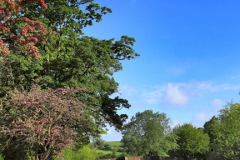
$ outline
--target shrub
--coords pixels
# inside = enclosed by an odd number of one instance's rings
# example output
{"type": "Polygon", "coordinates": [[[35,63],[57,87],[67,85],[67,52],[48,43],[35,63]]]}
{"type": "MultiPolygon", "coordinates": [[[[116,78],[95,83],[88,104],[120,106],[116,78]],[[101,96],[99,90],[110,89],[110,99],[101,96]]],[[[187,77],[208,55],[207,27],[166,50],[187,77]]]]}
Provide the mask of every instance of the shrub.
{"type": "Polygon", "coordinates": [[[118,149],[117,152],[125,152],[125,149],[118,149]]]}

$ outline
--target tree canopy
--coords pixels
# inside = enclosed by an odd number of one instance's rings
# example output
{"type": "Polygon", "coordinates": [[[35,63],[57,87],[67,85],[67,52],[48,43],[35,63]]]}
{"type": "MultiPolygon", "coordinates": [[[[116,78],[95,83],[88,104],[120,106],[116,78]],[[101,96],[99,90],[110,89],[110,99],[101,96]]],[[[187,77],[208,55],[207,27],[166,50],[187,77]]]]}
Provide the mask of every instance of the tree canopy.
{"type": "MultiPolygon", "coordinates": [[[[215,131],[216,133],[215,127],[217,122],[218,124],[220,123],[218,118],[215,116],[213,116],[209,121],[205,122],[203,131],[205,132],[203,133],[207,133],[210,138],[210,144],[213,144],[214,140],[215,138],[216,140],[216,135],[215,131]]],[[[212,152],[214,148],[211,148],[211,150],[212,152]]]]}
{"type": "Polygon", "coordinates": [[[180,157],[197,158],[206,158],[205,152],[209,151],[209,142],[210,142],[208,134],[205,134],[203,130],[195,127],[194,128],[192,124],[187,124],[187,123],[183,125],[182,126],[178,125],[174,127],[173,131],[179,138],[177,141],[178,146],[179,144],[179,149],[174,151],[173,150],[168,153],[172,156],[180,157]]]}
{"type": "MultiPolygon", "coordinates": [[[[101,7],[92,0],[82,0],[78,3],[77,0],[45,0],[48,9],[38,7],[38,5],[34,3],[26,7],[27,10],[22,11],[23,16],[36,21],[42,22],[43,26],[56,32],[57,34],[50,38],[47,42],[43,44],[39,42],[35,45],[40,50],[40,57],[29,62],[28,59],[24,58],[24,53],[13,49],[13,40],[6,35],[1,36],[7,38],[2,42],[10,44],[10,54],[6,57],[8,61],[2,65],[1,83],[0,98],[5,96],[10,90],[16,87],[20,90],[17,84],[21,84],[26,91],[30,92],[30,88],[32,79],[36,79],[36,84],[41,85],[45,83],[53,90],[67,86],[76,90],[76,87],[89,89],[84,93],[80,93],[72,96],[80,101],[88,107],[85,111],[86,115],[90,116],[94,119],[91,123],[92,129],[85,129],[81,127],[75,126],[74,131],[80,136],[85,135],[86,139],[81,139],[76,142],[76,150],[90,143],[89,136],[98,137],[105,132],[103,128],[107,122],[110,126],[114,126],[117,131],[121,131],[123,124],[128,117],[126,114],[117,115],[116,111],[123,108],[130,108],[128,100],[119,98],[118,96],[113,99],[109,98],[110,95],[118,92],[118,84],[114,79],[107,76],[123,69],[119,60],[132,59],[140,55],[135,52],[129,45],[133,46],[135,39],[127,36],[122,36],[120,41],[113,42],[115,38],[108,40],[99,40],[96,38],[86,36],[79,38],[83,34],[81,30],[85,27],[92,24],[92,19],[99,23],[102,19],[102,15],[108,13],[112,12],[110,8],[105,7],[101,7]],[[87,14],[80,10],[78,5],[81,5],[90,3],[86,8],[87,14]],[[74,18],[78,19],[78,22],[72,19],[74,18]],[[56,27],[60,25],[60,30],[56,27]],[[12,84],[7,82],[13,82],[12,84]]],[[[20,24],[15,23],[13,29],[19,28],[20,24]]],[[[47,91],[47,88],[41,87],[42,90],[47,91]]]]}
{"type": "Polygon", "coordinates": [[[233,104],[231,101],[231,104],[225,105],[225,109],[220,110],[218,117],[214,116],[208,121],[204,124],[203,128],[199,127],[199,128],[194,127],[190,124],[185,124],[181,126],[179,125],[174,127],[172,133],[178,134],[179,138],[177,142],[180,146],[180,150],[170,150],[169,153],[170,156],[186,157],[199,158],[206,158],[223,160],[228,159],[232,159],[236,160],[240,159],[240,154],[239,150],[240,148],[239,144],[240,140],[239,134],[240,126],[240,120],[239,116],[240,110],[240,103],[233,104]],[[227,108],[228,105],[231,107],[227,108]],[[209,139],[209,142],[206,140],[209,139]],[[207,146],[208,143],[208,148],[207,146]]]}
{"type": "MultiPolygon", "coordinates": [[[[36,160],[40,159],[42,160],[46,160],[49,155],[56,155],[61,156],[58,152],[54,152],[54,149],[61,151],[66,147],[66,144],[73,144],[74,139],[78,139],[75,134],[72,133],[72,128],[80,123],[87,122],[91,120],[85,119],[84,113],[82,113],[84,105],[80,102],[78,100],[72,101],[72,98],[67,96],[69,93],[73,93],[87,90],[78,88],[78,86],[76,90],[70,90],[69,87],[65,87],[66,90],[60,88],[53,92],[49,87],[47,92],[42,91],[34,85],[32,85],[31,92],[26,94],[26,92],[21,93],[15,88],[14,92],[9,92],[13,98],[7,101],[3,101],[6,103],[7,107],[2,110],[0,114],[0,121],[1,131],[5,136],[1,137],[1,142],[5,142],[1,145],[7,146],[11,140],[13,136],[18,136],[18,143],[12,148],[17,148],[20,144],[24,142],[33,148],[35,147],[35,153],[30,153],[31,156],[35,157],[36,160]],[[64,120],[68,118],[72,120],[69,123],[64,120]],[[60,95],[62,95],[67,99],[61,100],[60,95]],[[8,137],[6,141],[4,137],[8,137]],[[37,152],[41,149],[41,153],[37,152]],[[47,150],[46,147],[50,145],[47,150]]],[[[10,155],[5,150],[2,152],[5,157],[10,155]]],[[[86,127],[91,127],[89,126],[83,126],[86,127]]]]}
{"type": "Polygon", "coordinates": [[[233,104],[231,101],[231,105],[229,102],[225,107],[225,109],[221,109],[220,111],[219,118],[219,122],[221,123],[215,123],[214,128],[215,132],[214,133],[214,137],[212,145],[211,143],[211,148],[214,148],[213,149],[212,153],[211,151],[209,156],[210,158],[221,159],[230,159],[239,160],[240,158],[240,115],[240,104],[238,103],[233,104]],[[230,105],[230,108],[226,107],[230,105]]]}
{"type": "Polygon", "coordinates": [[[131,121],[123,126],[123,132],[122,130],[123,137],[121,141],[123,145],[123,147],[126,151],[128,154],[136,156],[162,156],[167,157],[170,155],[167,155],[168,151],[168,150],[177,149],[178,145],[176,143],[177,137],[173,134],[169,134],[171,130],[169,125],[168,124],[170,119],[167,119],[165,113],[159,114],[158,112],[153,114],[152,110],[145,110],[143,113],[137,112],[135,118],[134,115],[131,119],[131,121]]]}

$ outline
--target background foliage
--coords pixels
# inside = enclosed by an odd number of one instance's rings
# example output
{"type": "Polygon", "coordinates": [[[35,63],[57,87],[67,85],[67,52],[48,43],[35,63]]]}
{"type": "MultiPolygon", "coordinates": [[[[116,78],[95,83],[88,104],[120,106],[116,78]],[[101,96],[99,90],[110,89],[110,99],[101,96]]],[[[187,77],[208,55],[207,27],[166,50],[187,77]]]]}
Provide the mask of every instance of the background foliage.
{"type": "Polygon", "coordinates": [[[123,137],[121,141],[123,143],[123,147],[126,149],[126,153],[136,156],[142,156],[140,155],[148,156],[152,156],[157,155],[165,157],[167,157],[170,155],[167,155],[168,150],[175,149],[179,146],[176,143],[176,139],[177,139],[176,135],[172,134],[170,136],[170,127],[168,124],[169,119],[167,119],[165,113],[159,114],[158,112],[156,113],[152,113],[152,110],[145,110],[144,112],[140,113],[141,112],[136,113],[136,117],[133,116],[128,124],[124,125],[122,133],[123,137]]]}

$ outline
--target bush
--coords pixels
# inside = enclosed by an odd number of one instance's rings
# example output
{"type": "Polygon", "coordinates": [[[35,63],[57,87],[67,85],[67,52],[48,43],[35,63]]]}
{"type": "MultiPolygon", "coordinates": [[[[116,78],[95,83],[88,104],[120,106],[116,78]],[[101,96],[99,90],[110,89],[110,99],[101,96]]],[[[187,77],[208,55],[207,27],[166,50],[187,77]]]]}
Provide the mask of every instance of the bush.
{"type": "Polygon", "coordinates": [[[116,158],[125,157],[132,157],[129,155],[125,152],[124,152],[119,156],[116,158]]]}
{"type": "Polygon", "coordinates": [[[107,151],[111,151],[112,149],[109,144],[105,144],[104,147],[103,151],[104,150],[107,151]]]}
{"type": "Polygon", "coordinates": [[[98,158],[99,159],[106,159],[115,158],[115,156],[111,154],[106,154],[108,155],[104,155],[98,158]]]}
{"type": "Polygon", "coordinates": [[[118,149],[117,152],[125,152],[125,149],[118,149]]]}
{"type": "Polygon", "coordinates": [[[98,158],[99,160],[101,156],[102,158],[103,154],[101,151],[99,154],[98,152],[98,156],[97,156],[98,158]]]}

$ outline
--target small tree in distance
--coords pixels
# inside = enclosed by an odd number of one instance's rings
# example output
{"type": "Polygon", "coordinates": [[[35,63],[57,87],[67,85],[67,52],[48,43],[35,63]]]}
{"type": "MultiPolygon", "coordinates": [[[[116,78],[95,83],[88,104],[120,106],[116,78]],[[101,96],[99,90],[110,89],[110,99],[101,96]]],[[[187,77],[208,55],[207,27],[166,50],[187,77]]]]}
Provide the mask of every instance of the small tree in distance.
{"type": "Polygon", "coordinates": [[[169,155],[176,157],[201,158],[207,158],[205,153],[208,151],[209,151],[209,147],[210,139],[207,133],[206,135],[203,130],[200,128],[198,128],[194,127],[191,123],[186,123],[182,126],[178,125],[173,128],[173,133],[174,133],[180,138],[177,140],[177,144],[180,146],[179,149],[178,149],[174,151],[170,150],[169,153],[169,155]]]}
{"type": "MultiPolygon", "coordinates": [[[[17,142],[15,147],[17,148],[17,145],[25,143],[35,149],[34,156],[32,152],[28,154],[32,157],[35,157],[35,160],[46,160],[49,155],[57,155],[56,159],[57,158],[62,158],[60,154],[67,145],[66,144],[70,144],[70,149],[73,145],[73,142],[79,139],[73,132],[72,128],[78,126],[82,126],[80,122],[87,121],[85,115],[81,114],[83,109],[86,106],[76,99],[76,101],[72,101],[72,97],[70,96],[66,97],[66,95],[84,90],[85,91],[88,89],[81,89],[78,87],[74,90],[67,87],[64,89],[60,88],[55,91],[49,88],[47,92],[40,90],[37,86],[32,84],[31,91],[26,95],[25,90],[22,94],[15,88],[14,92],[10,91],[8,95],[1,99],[5,106],[0,105],[0,126],[2,126],[0,132],[1,134],[0,141],[5,143],[0,145],[0,150],[4,148],[10,144],[13,137],[17,137],[17,142]],[[39,150],[44,150],[43,154],[38,154],[39,150]],[[61,99],[60,94],[66,98],[63,100],[61,99]],[[52,153],[56,151],[60,153],[52,153]],[[45,147],[50,144],[50,147],[45,147]],[[67,118],[70,121],[66,121],[67,118]]],[[[5,153],[3,149],[2,155],[3,153],[3,157],[5,153]]]]}
{"type": "Polygon", "coordinates": [[[240,160],[240,136],[239,138],[240,132],[240,113],[240,106],[239,102],[234,104],[232,100],[230,104],[228,101],[226,106],[225,104],[225,108],[220,110],[220,114],[218,115],[219,123],[215,123],[214,126],[214,130],[213,134],[215,139],[213,139],[213,143],[209,145],[211,146],[212,149],[213,147],[213,151],[209,153],[209,157],[212,159],[220,159],[218,160],[225,159],[229,159],[240,160]]]}
{"type": "Polygon", "coordinates": [[[175,134],[170,134],[171,129],[168,123],[169,123],[170,118],[167,118],[165,113],[155,113],[154,114],[152,110],[145,110],[143,113],[137,112],[135,117],[133,116],[132,115],[131,121],[123,126],[122,135],[123,133],[123,138],[121,139],[121,143],[122,143],[126,153],[132,156],[157,156],[168,157],[170,156],[166,153],[170,150],[174,149],[178,149],[179,146],[176,142],[178,138],[175,134]]]}

